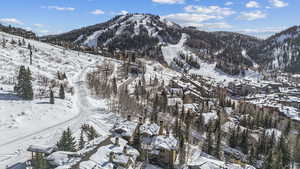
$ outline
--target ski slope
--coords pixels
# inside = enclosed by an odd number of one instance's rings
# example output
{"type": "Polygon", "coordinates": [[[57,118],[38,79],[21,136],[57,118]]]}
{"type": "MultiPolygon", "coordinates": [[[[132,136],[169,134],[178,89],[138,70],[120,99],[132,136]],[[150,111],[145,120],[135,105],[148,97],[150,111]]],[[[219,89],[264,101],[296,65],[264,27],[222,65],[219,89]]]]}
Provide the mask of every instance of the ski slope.
{"type": "Polygon", "coordinates": [[[186,55],[191,56],[197,60],[200,66],[200,69],[191,68],[188,73],[200,75],[209,78],[216,82],[222,83],[226,85],[230,82],[237,80],[251,79],[252,80],[256,81],[261,78],[260,74],[256,72],[251,70],[247,70],[245,76],[232,76],[225,73],[216,69],[215,70],[216,64],[217,63],[212,63],[204,62],[206,61],[200,59],[192,52],[188,49],[185,45],[186,40],[189,38],[188,35],[183,33],[181,39],[178,43],[174,45],[170,44],[161,48],[165,60],[168,64],[171,67],[175,65],[174,60],[176,58],[180,60],[181,60],[180,56],[180,52],[186,55]]]}

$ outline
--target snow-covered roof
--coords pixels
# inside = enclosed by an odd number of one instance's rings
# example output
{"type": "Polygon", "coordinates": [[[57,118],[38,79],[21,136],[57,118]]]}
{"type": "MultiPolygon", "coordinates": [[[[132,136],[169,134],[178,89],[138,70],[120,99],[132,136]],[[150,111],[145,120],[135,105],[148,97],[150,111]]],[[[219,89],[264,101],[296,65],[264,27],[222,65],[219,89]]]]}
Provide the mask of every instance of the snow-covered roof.
{"type": "Polygon", "coordinates": [[[185,113],[186,112],[189,110],[194,111],[195,112],[198,108],[199,105],[197,103],[194,103],[190,104],[184,104],[185,113]]]}
{"type": "Polygon", "coordinates": [[[180,106],[183,102],[181,98],[168,98],[168,106],[175,106],[177,102],[178,106],[180,106]]]}
{"type": "Polygon", "coordinates": [[[266,135],[271,136],[272,136],[273,131],[274,133],[275,139],[278,141],[281,136],[282,132],[280,130],[273,128],[272,129],[268,129],[265,131],[266,135]]]}
{"type": "Polygon", "coordinates": [[[159,149],[172,150],[176,150],[178,147],[178,141],[174,136],[170,135],[169,136],[163,135],[165,136],[155,136],[153,139],[153,140],[152,144],[155,149],[159,149]]]}
{"type": "Polygon", "coordinates": [[[77,160],[75,159],[81,156],[78,153],[74,152],[58,151],[56,152],[55,152],[51,154],[47,157],[47,159],[51,165],[56,166],[61,166],[67,164],[72,163],[72,161],[77,160]]]}
{"type": "Polygon", "coordinates": [[[191,157],[188,161],[188,163],[187,165],[193,168],[206,169],[219,169],[222,167],[230,169],[251,169],[255,169],[254,167],[247,165],[243,168],[243,166],[236,164],[230,163],[226,163],[217,159],[212,156],[202,152],[198,150],[199,149],[195,147],[191,147],[192,149],[192,153],[191,157]]]}
{"type": "MultiPolygon", "coordinates": [[[[112,144],[107,145],[99,148],[96,153],[95,153],[90,157],[88,161],[81,162],[80,165],[80,169],[113,169],[114,165],[114,163],[123,164],[127,163],[127,162],[131,157],[133,161],[139,156],[139,152],[135,149],[134,148],[127,145],[127,141],[121,138],[119,139],[120,143],[119,146],[112,144]],[[114,151],[113,161],[111,162],[109,161],[110,153],[114,151]],[[124,150],[125,145],[127,148],[127,152],[125,155],[124,150]]],[[[113,137],[112,140],[114,139],[113,137]]]]}
{"type": "Polygon", "coordinates": [[[47,146],[43,145],[30,145],[27,150],[27,151],[41,153],[49,154],[53,152],[54,151],[54,147],[47,146]]]}
{"type": "Polygon", "coordinates": [[[206,125],[210,120],[214,120],[218,118],[216,117],[218,117],[216,112],[209,112],[207,113],[203,113],[204,121],[206,125]]]}
{"type": "Polygon", "coordinates": [[[156,135],[158,135],[160,127],[160,126],[155,123],[147,123],[140,126],[140,133],[142,134],[146,134],[151,136],[156,135]]]}
{"type": "Polygon", "coordinates": [[[112,130],[114,132],[121,135],[122,136],[129,136],[129,137],[133,136],[134,133],[137,127],[138,123],[136,122],[131,121],[127,120],[125,120],[123,121],[117,122],[112,130]]]}

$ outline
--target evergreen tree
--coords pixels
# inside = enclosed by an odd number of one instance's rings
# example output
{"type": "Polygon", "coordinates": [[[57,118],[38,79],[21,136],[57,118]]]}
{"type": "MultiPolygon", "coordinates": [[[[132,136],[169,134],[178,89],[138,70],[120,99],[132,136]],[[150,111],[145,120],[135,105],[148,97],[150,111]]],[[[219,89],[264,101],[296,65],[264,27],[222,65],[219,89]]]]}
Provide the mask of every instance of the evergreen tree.
{"type": "Polygon", "coordinates": [[[179,161],[180,165],[184,165],[186,162],[186,152],[187,154],[186,149],[186,147],[185,140],[183,135],[180,135],[180,142],[179,146],[180,152],[179,161]]]}
{"type": "Polygon", "coordinates": [[[98,136],[96,131],[93,126],[90,126],[88,130],[87,136],[88,134],[88,139],[89,141],[94,139],[98,136]]]}
{"type": "Polygon", "coordinates": [[[83,130],[81,130],[79,144],[79,148],[80,150],[84,148],[85,144],[84,138],[83,135],[83,130]]]}
{"type": "Polygon", "coordinates": [[[66,150],[68,140],[67,142],[67,136],[66,131],[63,131],[62,135],[59,141],[58,141],[56,145],[57,145],[58,150],[64,151],[65,150],[66,150]]]}
{"type": "Polygon", "coordinates": [[[19,70],[19,74],[17,78],[18,82],[14,89],[17,94],[23,98],[27,100],[32,100],[33,98],[33,92],[31,80],[32,80],[31,75],[30,69],[29,68],[25,69],[25,66],[21,65],[19,70]]]}
{"type": "Polygon", "coordinates": [[[32,49],[28,49],[30,50],[30,65],[32,65],[32,56],[33,52],[32,54],[32,49]]]}
{"type": "Polygon", "coordinates": [[[274,153],[270,152],[269,153],[266,160],[265,159],[264,165],[264,169],[274,169],[273,166],[273,154],[274,153]]]}
{"type": "Polygon", "coordinates": [[[242,137],[241,140],[242,138],[240,145],[241,149],[244,154],[248,154],[248,129],[246,130],[244,130],[242,136],[242,137]]]}
{"type": "Polygon", "coordinates": [[[117,88],[116,78],[114,76],[112,83],[112,88],[114,96],[118,95],[117,94],[118,89],[117,88]]]}
{"type": "Polygon", "coordinates": [[[65,94],[64,87],[61,83],[59,91],[59,95],[60,99],[65,99],[65,94]]]}
{"type": "Polygon", "coordinates": [[[158,119],[158,110],[159,112],[158,107],[159,101],[158,96],[156,93],[155,98],[153,104],[153,111],[152,120],[157,123],[158,119]]]}
{"type": "Polygon", "coordinates": [[[213,132],[209,131],[207,133],[206,144],[207,142],[207,150],[206,151],[207,153],[212,155],[213,146],[212,148],[213,142],[212,133],[213,132]]]}
{"type": "Polygon", "coordinates": [[[50,90],[50,104],[54,104],[54,95],[52,90],[50,90]]]}
{"type": "Polygon", "coordinates": [[[213,138],[212,133],[213,135],[212,130],[212,121],[209,121],[206,135],[206,149],[207,147],[206,152],[207,153],[211,155],[212,155],[213,151],[212,153],[213,149],[213,138]]]}
{"type": "Polygon", "coordinates": [[[75,139],[72,135],[70,128],[67,129],[67,130],[63,132],[61,139],[58,141],[57,146],[59,151],[66,151],[75,152],[76,150],[76,143],[75,139]]]}
{"type": "Polygon", "coordinates": [[[267,140],[266,133],[267,132],[263,131],[263,135],[261,135],[261,137],[259,139],[259,148],[256,150],[258,150],[257,153],[262,154],[266,154],[267,152],[266,148],[267,144],[267,140]]]}
{"type": "Polygon", "coordinates": [[[25,94],[24,96],[26,100],[32,100],[33,98],[33,91],[32,84],[31,79],[32,81],[31,72],[29,68],[28,66],[26,74],[26,78],[25,82],[26,80],[25,87],[25,94]]]}
{"type": "Polygon", "coordinates": [[[280,138],[278,145],[278,148],[281,154],[281,159],[278,159],[282,161],[282,164],[284,168],[289,169],[289,168],[291,161],[291,156],[287,141],[283,135],[280,138]]]}
{"type": "Polygon", "coordinates": [[[298,166],[300,169],[300,143],[298,142],[297,141],[298,145],[297,143],[295,150],[294,151],[294,160],[297,164],[298,162],[298,166]]]}
{"type": "Polygon", "coordinates": [[[236,135],[236,130],[233,128],[230,133],[231,133],[230,137],[229,138],[229,146],[233,148],[235,148],[237,144],[236,135]]]}
{"type": "Polygon", "coordinates": [[[200,114],[197,120],[197,126],[199,127],[197,127],[199,131],[202,131],[203,129],[204,124],[205,124],[204,120],[203,111],[200,111],[200,114]]]}
{"type": "Polygon", "coordinates": [[[16,91],[19,96],[24,96],[24,92],[25,94],[24,90],[26,81],[25,83],[26,76],[25,78],[26,74],[26,71],[25,66],[22,65],[21,67],[20,65],[18,77],[17,78],[18,82],[14,89],[15,89],[15,93],[16,91]]]}
{"type": "Polygon", "coordinates": [[[285,127],[284,134],[286,136],[288,136],[290,132],[291,128],[291,120],[288,120],[287,126],[285,127]]]}
{"type": "Polygon", "coordinates": [[[248,160],[250,165],[255,165],[255,160],[256,162],[255,158],[256,160],[255,154],[255,150],[254,146],[251,146],[250,151],[249,159],[248,160]]]}
{"type": "Polygon", "coordinates": [[[216,153],[217,158],[221,160],[220,158],[222,157],[220,157],[221,147],[222,136],[222,132],[220,129],[217,134],[216,145],[215,151],[216,153]]]}
{"type": "Polygon", "coordinates": [[[167,109],[168,99],[167,95],[165,90],[163,90],[161,94],[162,98],[161,104],[162,106],[162,111],[165,113],[167,109]]]}

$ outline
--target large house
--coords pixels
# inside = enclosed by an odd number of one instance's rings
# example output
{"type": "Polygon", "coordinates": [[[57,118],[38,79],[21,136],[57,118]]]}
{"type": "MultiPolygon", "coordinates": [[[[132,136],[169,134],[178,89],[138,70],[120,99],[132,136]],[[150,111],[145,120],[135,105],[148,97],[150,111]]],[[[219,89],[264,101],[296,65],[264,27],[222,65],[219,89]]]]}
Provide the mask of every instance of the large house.
{"type": "Polygon", "coordinates": [[[161,135],[153,137],[152,142],[152,146],[153,148],[151,152],[150,151],[151,156],[150,159],[159,163],[161,163],[169,167],[169,168],[173,168],[176,160],[178,147],[178,142],[176,138],[171,135],[167,135],[169,134],[165,135],[161,135]]]}
{"type": "Polygon", "coordinates": [[[176,138],[172,135],[167,132],[168,133],[165,133],[163,121],[161,121],[159,126],[155,123],[150,123],[141,125],[139,129],[140,133],[141,141],[141,146],[143,153],[144,151],[144,155],[150,162],[151,163],[160,164],[165,167],[173,168],[176,160],[178,148],[178,142],[176,138]]]}
{"type": "Polygon", "coordinates": [[[131,146],[134,142],[134,138],[135,138],[137,133],[138,123],[133,121],[131,121],[131,116],[128,116],[127,120],[123,120],[116,123],[111,131],[115,136],[119,136],[123,138],[128,141],[128,142],[131,146]]]}

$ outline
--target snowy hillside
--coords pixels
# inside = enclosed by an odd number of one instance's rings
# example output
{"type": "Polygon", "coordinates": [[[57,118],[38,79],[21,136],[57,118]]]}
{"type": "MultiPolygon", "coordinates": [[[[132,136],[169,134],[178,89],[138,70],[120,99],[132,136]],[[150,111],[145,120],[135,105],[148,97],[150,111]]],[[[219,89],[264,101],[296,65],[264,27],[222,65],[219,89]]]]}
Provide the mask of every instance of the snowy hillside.
{"type": "Polygon", "coordinates": [[[294,26],[269,38],[262,43],[259,47],[255,48],[250,51],[250,56],[259,62],[264,63],[266,64],[265,68],[273,70],[278,69],[289,72],[300,72],[299,68],[300,40],[300,27],[298,26],[294,26]]]}
{"type": "MultiPolygon", "coordinates": [[[[11,44],[12,39],[17,42],[23,38],[0,32],[0,36],[7,40],[5,47],[1,44],[0,51],[0,115],[1,113],[0,126],[1,135],[0,144],[0,166],[4,166],[10,164],[16,160],[21,160],[26,157],[26,148],[33,143],[39,143],[43,144],[50,143],[55,143],[61,132],[66,126],[76,123],[82,120],[81,114],[76,103],[76,97],[67,92],[65,100],[55,99],[55,105],[50,105],[48,96],[50,92],[46,83],[64,83],[67,87],[66,91],[71,91],[71,89],[78,90],[76,83],[81,80],[81,72],[89,65],[101,59],[97,56],[66,50],[62,48],[30,40],[25,40],[26,44],[30,43],[34,47],[32,60],[33,64],[29,65],[29,51],[26,45],[11,44]],[[34,101],[25,101],[21,99],[13,93],[13,89],[17,74],[20,64],[30,68],[32,73],[34,94],[34,101]],[[60,81],[57,80],[57,71],[66,73],[68,80],[60,81]]],[[[54,86],[54,95],[58,97],[58,88],[54,86]]]]}
{"type": "Polygon", "coordinates": [[[69,32],[60,35],[44,37],[43,39],[50,42],[57,39],[77,44],[84,45],[91,47],[104,46],[113,46],[114,48],[135,49],[138,47],[153,46],[157,45],[159,43],[176,43],[180,37],[180,33],[176,30],[180,28],[178,25],[162,19],[158,16],[143,14],[128,14],[118,16],[104,23],[91,26],[69,32]],[[135,42],[140,40],[139,44],[135,42]]]}
{"type": "Polygon", "coordinates": [[[185,45],[187,41],[190,38],[188,34],[183,33],[180,41],[176,44],[169,44],[161,48],[163,53],[164,59],[170,67],[181,72],[185,69],[191,74],[194,74],[201,75],[210,79],[214,82],[222,83],[226,85],[230,82],[237,81],[241,81],[245,79],[251,80],[253,81],[257,81],[263,77],[257,72],[250,69],[246,70],[244,76],[240,75],[238,75],[232,76],[225,73],[220,70],[216,69],[216,63],[214,62],[209,62],[204,59],[198,58],[196,54],[195,53],[191,51],[191,49],[186,46],[185,45]],[[186,60],[182,58],[182,54],[190,57],[194,59],[198,63],[199,67],[197,68],[194,67],[188,64],[186,60]],[[178,61],[184,65],[181,68],[178,64],[178,61]]]}

